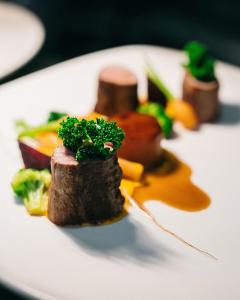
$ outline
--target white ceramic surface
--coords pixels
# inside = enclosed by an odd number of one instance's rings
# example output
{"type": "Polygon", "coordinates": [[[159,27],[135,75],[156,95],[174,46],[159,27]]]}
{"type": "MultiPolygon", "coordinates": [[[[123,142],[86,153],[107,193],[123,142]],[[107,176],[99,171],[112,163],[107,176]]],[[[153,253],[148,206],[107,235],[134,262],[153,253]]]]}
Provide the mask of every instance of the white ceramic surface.
{"type": "Polygon", "coordinates": [[[43,43],[45,36],[45,31],[43,26],[39,18],[32,13],[21,6],[9,3],[0,2],[0,80],[18,69],[30,60],[38,51],[41,47],[43,43]]]}
{"type": "Polygon", "coordinates": [[[50,109],[66,110],[73,113],[84,114],[94,107],[96,96],[96,80],[99,70],[108,63],[119,63],[132,69],[139,77],[141,95],[145,94],[145,82],[143,74],[143,56],[149,57],[164,80],[176,95],[180,95],[180,89],[183,72],[179,64],[183,59],[181,52],[163,48],[146,46],[127,46],[99,52],[77,58],[11,82],[0,87],[0,101],[2,109],[0,124],[1,143],[0,152],[0,185],[1,189],[0,204],[0,278],[6,283],[20,290],[43,299],[111,299],[168,300],[172,299],[185,300],[213,300],[240,299],[239,279],[240,275],[240,154],[240,94],[239,90],[240,72],[238,68],[218,62],[217,73],[221,83],[222,116],[219,123],[204,125],[199,132],[191,132],[178,128],[179,137],[173,140],[164,141],[164,146],[175,153],[193,168],[193,181],[211,196],[212,202],[209,208],[199,212],[191,213],[178,210],[159,202],[149,201],[146,205],[163,224],[188,240],[217,256],[219,261],[210,259],[187,247],[158,229],[138,211],[131,209],[130,214],[118,223],[106,226],[82,228],[61,228],[54,225],[44,217],[29,217],[24,208],[15,201],[10,186],[11,177],[21,165],[16,144],[12,140],[14,136],[13,123],[16,118],[24,118],[33,123],[42,122],[50,109]]]}

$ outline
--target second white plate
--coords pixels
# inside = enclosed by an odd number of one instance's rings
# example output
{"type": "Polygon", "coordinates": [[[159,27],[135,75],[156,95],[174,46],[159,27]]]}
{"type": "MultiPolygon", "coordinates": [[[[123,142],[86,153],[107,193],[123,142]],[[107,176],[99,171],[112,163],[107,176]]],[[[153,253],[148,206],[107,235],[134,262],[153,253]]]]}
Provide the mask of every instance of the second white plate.
{"type": "Polygon", "coordinates": [[[37,16],[28,10],[18,5],[8,3],[0,2],[0,80],[18,69],[25,64],[38,52],[42,45],[44,41],[45,35],[45,31],[42,23],[37,16]]]}

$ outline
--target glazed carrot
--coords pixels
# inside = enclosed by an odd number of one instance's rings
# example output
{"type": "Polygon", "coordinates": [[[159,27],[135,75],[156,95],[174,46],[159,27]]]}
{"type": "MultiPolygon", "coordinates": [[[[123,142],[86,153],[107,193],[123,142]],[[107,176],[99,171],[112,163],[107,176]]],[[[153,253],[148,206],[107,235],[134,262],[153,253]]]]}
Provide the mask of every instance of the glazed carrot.
{"type": "Polygon", "coordinates": [[[123,177],[126,178],[136,181],[139,181],[142,175],[144,168],[142,164],[130,161],[120,158],[118,158],[118,161],[123,173],[123,177]]]}
{"type": "Polygon", "coordinates": [[[88,120],[96,120],[98,118],[102,118],[106,120],[107,120],[107,117],[105,115],[98,113],[94,111],[85,116],[79,118],[82,118],[80,119],[84,118],[88,120]]]}
{"type": "Polygon", "coordinates": [[[135,188],[141,186],[141,183],[139,182],[134,181],[125,179],[123,179],[122,178],[120,187],[121,191],[122,191],[126,190],[129,195],[132,196],[134,192],[135,188]]]}
{"type": "Polygon", "coordinates": [[[170,117],[183,124],[183,126],[189,129],[196,129],[198,125],[198,119],[196,114],[192,106],[188,103],[184,101],[180,100],[177,100],[173,101],[169,101],[166,108],[166,112],[170,117]]]}
{"type": "Polygon", "coordinates": [[[44,132],[37,134],[35,138],[39,145],[37,148],[37,150],[47,155],[51,156],[53,153],[53,152],[58,145],[62,144],[62,141],[58,138],[58,134],[55,132],[44,132]]]}

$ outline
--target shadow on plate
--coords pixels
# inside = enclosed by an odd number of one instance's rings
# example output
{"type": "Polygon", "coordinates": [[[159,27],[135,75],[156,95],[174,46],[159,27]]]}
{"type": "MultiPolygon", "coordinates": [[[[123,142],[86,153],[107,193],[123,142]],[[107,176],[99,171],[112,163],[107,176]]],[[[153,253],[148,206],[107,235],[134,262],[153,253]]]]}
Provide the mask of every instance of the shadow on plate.
{"type": "Polygon", "coordinates": [[[14,203],[17,205],[21,205],[22,207],[23,203],[23,202],[18,196],[14,195],[14,203]]]}
{"type": "MultiPolygon", "coordinates": [[[[89,253],[96,255],[102,256],[108,259],[120,259],[139,264],[153,263],[165,263],[169,260],[171,256],[176,256],[176,253],[151,238],[141,224],[137,222],[131,222],[129,216],[128,216],[118,222],[110,225],[85,227],[83,228],[75,227],[61,228],[62,232],[72,239],[78,246],[84,249],[89,253]]],[[[161,235],[159,233],[159,240],[161,235]]]]}
{"type": "Polygon", "coordinates": [[[240,104],[235,103],[231,103],[221,102],[219,117],[216,124],[219,125],[235,125],[239,123],[240,123],[240,104]]]}

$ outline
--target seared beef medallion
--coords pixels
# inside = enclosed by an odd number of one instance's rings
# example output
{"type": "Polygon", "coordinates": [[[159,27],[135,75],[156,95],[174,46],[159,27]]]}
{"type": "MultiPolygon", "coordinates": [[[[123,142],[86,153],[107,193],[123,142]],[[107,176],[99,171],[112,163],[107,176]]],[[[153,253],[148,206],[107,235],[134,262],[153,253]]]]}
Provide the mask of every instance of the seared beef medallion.
{"type": "Polygon", "coordinates": [[[198,117],[199,122],[203,123],[204,122],[209,122],[215,120],[218,114],[219,104],[218,92],[219,88],[219,84],[217,80],[209,82],[204,82],[197,79],[187,72],[186,73],[183,82],[183,93],[182,97],[184,101],[186,101],[192,105],[198,117]]]}
{"type": "Polygon", "coordinates": [[[96,224],[119,214],[123,210],[124,199],[119,189],[122,174],[118,162],[116,154],[107,159],[89,159],[78,162],[75,158],[75,155],[64,146],[59,146],[55,151],[51,159],[52,181],[49,194],[48,217],[52,222],[58,225],[70,225],[88,223],[96,224]]]}
{"type": "Polygon", "coordinates": [[[101,114],[105,115],[110,116],[117,113],[122,113],[128,111],[135,110],[138,105],[137,86],[137,79],[135,75],[129,70],[125,68],[120,66],[115,65],[104,68],[100,73],[99,76],[97,102],[95,107],[95,111],[101,114]]]}
{"type": "Polygon", "coordinates": [[[183,64],[186,70],[186,71],[182,86],[183,92],[182,96],[183,100],[191,104],[197,115],[199,123],[209,122],[215,120],[218,114],[219,104],[218,94],[219,88],[219,83],[216,76],[215,71],[215,59],[211,55],[206,45],[196,41],[191,41],[185,45],[184,50],[187,56],[187,62],[183,64]]]}

